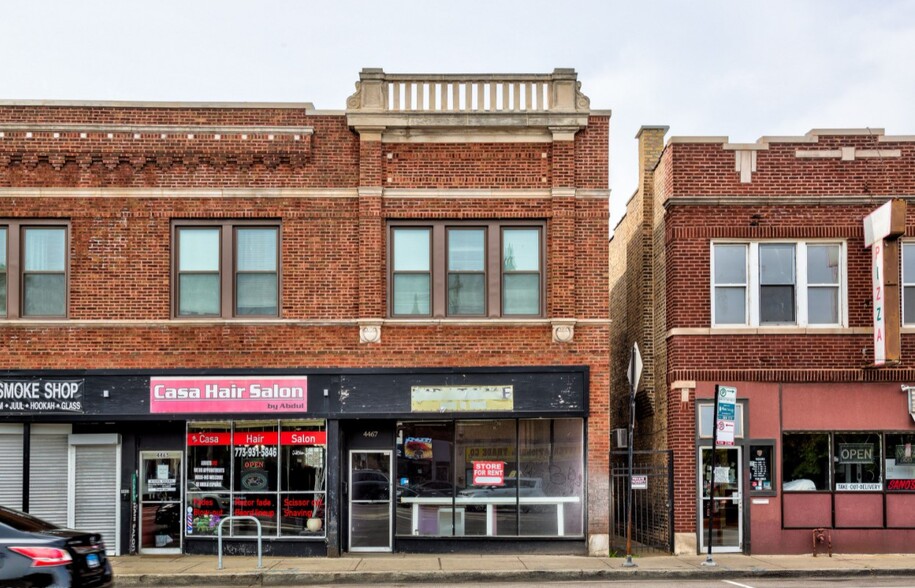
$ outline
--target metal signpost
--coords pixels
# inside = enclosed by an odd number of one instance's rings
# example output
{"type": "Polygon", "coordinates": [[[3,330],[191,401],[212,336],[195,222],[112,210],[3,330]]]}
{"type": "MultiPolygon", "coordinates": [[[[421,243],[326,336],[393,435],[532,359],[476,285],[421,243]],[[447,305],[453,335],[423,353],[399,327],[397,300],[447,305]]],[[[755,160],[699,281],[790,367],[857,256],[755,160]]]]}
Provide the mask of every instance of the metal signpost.
{"type": "Polygon", "coordinates": [[[626,560],[622,566],[626,567],[634,567],[638,566],[632,560],[631,540],[632,520],[633,482],[632,478],[633,466],[633,440],[636,393],[643,365],[637,343],[634,343],[627,372],[627,378],[630,384],[630,413],[628,433],[628,470],[629,476],[627,507],[627,523],[626,560]]]}
{"type": "MultiPolygon", "coordinates": [[[[713,415],[713,434],[710,460],[711,464],[711,475],[709,479],[708,502],[708,526],[707,559],[700,565],[707,566],[717,566],[712,557],[713,512],[715,507],[714,499],[716,482],[715,477],[716,451],[719,445],[730,446],[734,445],[736,410],[736,388],[716,385],[713,415]]],[[[708,466],[703,463],[703,469],[708,471],[708,466]]]]}

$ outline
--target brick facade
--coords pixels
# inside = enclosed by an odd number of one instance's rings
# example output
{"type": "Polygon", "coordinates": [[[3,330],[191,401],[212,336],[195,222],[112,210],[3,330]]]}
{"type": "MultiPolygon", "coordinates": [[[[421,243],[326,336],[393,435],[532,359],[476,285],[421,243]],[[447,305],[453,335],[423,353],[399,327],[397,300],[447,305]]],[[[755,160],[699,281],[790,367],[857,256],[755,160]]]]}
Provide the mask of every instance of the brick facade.
{"type": "Polygon", "coordinates": [[[608,372],[609,343],[606,240],[608,208],[608,115],[594,112],[571,141],[473,139],[474,125],[457,128],[468,136],[456,142],[390,142],[348,121],[347,115],[314,113],[308,106],[130,105],[23,105],[0,105],[0,218],[65,219],[69,224],[69,302],[66,320],[0,320],[0,369],[12,374],[20,370],[77,370],[269,368],[446,368],[515,366],[586,366],[589,372],[587,537],[605,535],[607,526],[608,372]],[[387,320],[387,221],[406,219],[534,219],[546,222],[546,315],[538,320],[387,320]],[[178,219],[273,219],[281,225],[281,285],[279,318],[261,320],[229,319],[181,320],[172,318],[173,258],[171,224],[178,219]],[[552,318],[572,319],[575,323],[572,342],[554,341],[552,318]],[[381,327],[380,343],[360,343],[360,325],[368,321],[381,327]]]}
{"type": "MultiPolygon", "coordinates": [[[[779,411],[786,410],[789,384],[802,393],[819,393],[818,382],[857,383],[858,388],[836,388],[837,407],[874,394],[879,382],[905,384],[915,376],[911,333],[903,327],[901,361],[888,367],[874,368],[871,289],[871,252],[863,244],[863,218],[890,198],[910,199],[915,191],[915,144],[910,137],[885,136],[881,129],[814,131],[802,137],[767,137],[754,144],[732,144],[718,137],[672,137],[663,148],[656,143],[659,132],[649,128],[641,133],[640,150],[650,154],[648,176],[632,200],[611,241],[611,266],[617,265],[612,304],[617,305],[617,291],[629,293],[621,299],[636,316],[629,316],[622,330],[613,329],[615,371],[629,359],[619,355],[626,344],[653,340],[654,371],[643,375],[642,393],[654,396],[665,424],[640,413],[636,443],[675,451],[675,528],[678,552],[695,552],[698,539],[696,398],[711,403],[715,384],[735,385],[746,402],[746,439],[771,438],[775,445],[777,476],[781,476],[781,435],[792,428],[779,425],[779,411]],[[844,325],[834,328],[760,327],[713,328],[711,312],[711,243],[715,240],[750,241],[817,239],[844,242],[846,247],[844,325]]],[[[745,488],[742,550],[763,553],[809,551],[808,531],[797,530],[780,518],[782,477],[775,478],[776,494],[764,506],[749,502],[745,488]]],[[[831,523],[835,548],[850,551],[881,551],[891,533],[882,524],[868,533],[871,547],[838,520],[831,523]]],[[[883,415],[868,424],[810,424],[807,430],[867,430],[908,432],[883,415]]],[[[625,381],[613,376],[614,406],[624,407],[625,381]]],[[[831,495],[837,513],[850,495],[835,491],[831,495]]],[[[891,410],[905,411],[904,401],[891,410]]]]}

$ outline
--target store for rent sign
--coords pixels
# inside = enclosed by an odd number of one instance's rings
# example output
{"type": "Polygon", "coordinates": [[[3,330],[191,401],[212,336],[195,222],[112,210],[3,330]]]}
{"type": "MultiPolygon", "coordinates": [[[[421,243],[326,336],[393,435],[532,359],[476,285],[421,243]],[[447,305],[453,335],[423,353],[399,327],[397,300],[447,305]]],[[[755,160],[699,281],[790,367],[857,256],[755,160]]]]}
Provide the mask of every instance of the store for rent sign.
{"type": "Polygon", "coordinates": [[[307,408],[307,378],[302,376],[267,376],[259,377],[150,377],[150,413],[266,413],[305,412],[307,408]]]}
{"type": "Polygon", "coordinates": [[[473,485],[480,486],[504,485],[505,462],[497,461],[475,461],[473,464],[473,485]]]}
{"type": "Polygon", "coordinates": [[[83,395],[84,391],[84,379],[70,379],[64,380],[39,378],[30,380],[16,379],[0,379],[0,414],[16,414],[39,413],[43,414],[64,413],[73,413],[80,414],[84,413],[83,395]]]}

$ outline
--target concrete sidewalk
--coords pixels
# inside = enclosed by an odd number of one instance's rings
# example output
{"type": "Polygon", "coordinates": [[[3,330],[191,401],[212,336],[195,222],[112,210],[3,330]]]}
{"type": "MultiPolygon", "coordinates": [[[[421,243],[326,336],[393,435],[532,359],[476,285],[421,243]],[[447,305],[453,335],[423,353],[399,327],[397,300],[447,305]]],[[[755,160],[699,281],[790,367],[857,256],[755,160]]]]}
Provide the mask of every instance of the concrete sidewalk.
{"type": "Polygon", "coordinates": [[[262,569],[257,569],[257,558],[246,556],[224,556],[222,570],[217,569],[217,556],[124,556],[111,558],[117,586],[239,585],[252,586],[291,586],[340,583],[368,585],[374,583],[467,583],[620,580],[640,578],[649,579],[682,579],[809,576],[834,577],[886,575],[915,575],[915,555],[827,555],[759,556],[716,554],[716,567],[701,566],[706,556],[659,556],[634,558],[637,567],[623,568],[624,558],[601,558],[578,556],[512,555],[422,555],[384,554],[322,558],[264,557],[262,569]]]}

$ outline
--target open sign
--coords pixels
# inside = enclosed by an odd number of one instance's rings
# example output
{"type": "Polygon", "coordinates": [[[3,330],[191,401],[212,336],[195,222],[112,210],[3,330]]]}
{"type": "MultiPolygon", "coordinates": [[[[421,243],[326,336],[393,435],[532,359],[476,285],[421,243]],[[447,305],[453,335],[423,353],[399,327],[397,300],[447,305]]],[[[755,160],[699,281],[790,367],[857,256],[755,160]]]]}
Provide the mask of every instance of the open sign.
{"type": "Polygon", "coordinates": [[[837,457],[839,464],[870,464],[874,463],[874,443],[840,443],[837,457]]]}

